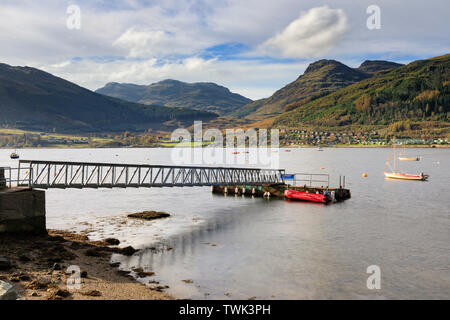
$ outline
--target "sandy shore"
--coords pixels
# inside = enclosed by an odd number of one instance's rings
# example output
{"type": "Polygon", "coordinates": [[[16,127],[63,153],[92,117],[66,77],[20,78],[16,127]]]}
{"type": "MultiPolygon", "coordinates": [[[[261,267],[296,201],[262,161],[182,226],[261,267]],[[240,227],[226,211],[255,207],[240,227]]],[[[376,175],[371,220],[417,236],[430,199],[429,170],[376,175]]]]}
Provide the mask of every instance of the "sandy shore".
{"type": "Polygon", "coordinates": [[[0,280],[11,283],[19,293],[20,299],[41,300],[61,299],[86,300],[98,299],[107,300],[166,300],[172,298],[163,292],[166,287],[151,280],[153,273],[149,270],[134,270],[139,277],[148,278],[149,286],[137,282],[128,272],[120,271],[117,265],[110,263],[111,254],[116,253],[131,255],[134,251],[131,247],[120,249],[114,245],[118,241],[112,238],[107,241],[89,241],[87,236],[63,231],[49,230],[47,235],[27,237],[20,236],[0,235],[0,256],[6,257],[12,266],[0,269],[0,280]],[[66,281],[74,275],[67,272],[68,266],[79,266],[81,273],[80,289],[69,288],[66,281]]]}

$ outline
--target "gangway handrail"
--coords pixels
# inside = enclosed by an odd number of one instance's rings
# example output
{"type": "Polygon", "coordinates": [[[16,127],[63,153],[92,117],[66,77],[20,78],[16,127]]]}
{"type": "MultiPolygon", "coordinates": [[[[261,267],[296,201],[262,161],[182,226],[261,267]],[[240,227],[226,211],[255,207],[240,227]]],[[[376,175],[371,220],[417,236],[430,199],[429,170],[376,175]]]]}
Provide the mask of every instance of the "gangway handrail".
{"type": "Polygon", "coordinates": [[[294,184],[295,186],[297,181],[309,182],[309,186],[312,186],[312,183],[315,182],[322,182],[322,183],[326,182],[326,184],[327,188],[330,184],[330,176],[329,174],[321,173],[294,173],[294,184]],[[326,180],[316,180],[312,178],[315,176],[322,176],[326,177],[326,180]],[[307,176],[311,177],[308,179],[297,179],[297,177],[298,175],[307,176]]]}
{"type": "Polygon", "coordinates": [[[186,166],[147,164],[140,164],[68,161],[24,160],[19,160],[17,181],[19,186],[27,186],[33,188],[121,188],[192,186],[212,186],[242,184],[258,185],[263,184],[275,184],[284,183],[284,169],[272,169],[236,167],[186,166]],[[26,168],[26,175],[22,178],[21,173],[26,168]]]}

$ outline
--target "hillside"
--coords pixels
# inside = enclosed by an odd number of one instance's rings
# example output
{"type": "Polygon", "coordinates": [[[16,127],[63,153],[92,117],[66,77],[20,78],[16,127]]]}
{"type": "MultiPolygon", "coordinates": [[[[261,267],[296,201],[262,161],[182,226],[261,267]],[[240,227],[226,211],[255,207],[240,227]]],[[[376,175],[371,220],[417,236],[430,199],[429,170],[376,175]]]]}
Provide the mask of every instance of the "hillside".
{"type": "Polygon", "coordinates": [[[162,105],[168,107],[180,107],[205,111],[212,112],[222,115],[228,114],[238,109],[252,100],[231,92],[226,88],[213,83],[187,83],[175,80],[165,80],[148,86],[144,85],[109,83],[104,87],[97,90],[95,92],[133,102],[162,105]]]}
{"type": "Polygon", "coordinates": [[[240,117],[246,117],[254,119],[258,119],[279,114],[291,110],[299,105],[303,104],[370,77],[376,72],[381,70],[393,68],[399,66],[399,64],[383,61],[367,61],[361,65],[358,69],[351,68],[335,60],[320,60],[309,65],[305,72],[298,79],[277,91],[269,98],[258,100],[248,104],[232,115],[240,117]]]}
{"type": "Polygon", "coordinates": [[[393,69],[404,65],[397,63],[388,61],[378,60],[366,60],[356,69],[367,74],[372,75],[373,75],[380,71],[393,69]]]}
{"type": "Polygon", "coordinates": [[[0,63],[0,127],[6,127],[30,130],[42,130],[47,131],[55,129],[59,131],[110,131],[143,130],[153,126],[159,126],[165,121],[189,121],[193,119],[209,119],[214,118],[215,114],[178,108],[170,108],[152,105],[145,105],[128,102],[98,94],[67,81],[40,70],[28,67],[15,67],[0,63]]]}
{"type": "Polygon", "coordinates": [[[325,127],[332,127],[350,125],[388,125],[395,122],[406,121],[402,125],[408,126],[413,121],[439,121],[448,122],[450,118],[450,54],[425,60],[419,60],[392,70],[379,72],[374,77],[369,78],[325,96],[300,106],[296,109],[281,115],[274,121],[273,126],[278,127],[298,127],[306,125],[313,125],[325,127]]]}

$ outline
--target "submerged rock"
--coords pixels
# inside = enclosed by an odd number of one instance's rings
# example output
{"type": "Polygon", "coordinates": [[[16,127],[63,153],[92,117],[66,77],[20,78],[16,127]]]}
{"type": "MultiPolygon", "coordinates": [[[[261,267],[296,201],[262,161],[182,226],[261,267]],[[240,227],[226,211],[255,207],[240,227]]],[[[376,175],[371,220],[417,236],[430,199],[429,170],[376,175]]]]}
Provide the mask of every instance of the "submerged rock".
{"type": "Polygon", "coordinates": [[[105,244],[110,245],[118,245],[120,244],[120,240],[113,238],[108,238],[104,240],[105,244]]]}
{"type": "Polygon", "coordinates": [[[119,253],[127,256],[132,256],[135,252],[139,251],[135,249],[131,246],[127,246],[127,247],[120,249],[119,253]]]}
{"type": "Polygon", "coordinates": [[[6,282],[0,280],[0,300],[15,300],[18,298],[18,294],[15,288],[10,284],[6,282]]]}
{"type": "Polygon", "coordinates": [[[134,218],[147,220],[151,220],[169,217],[171,215],[165,212],[149,211],[144,211],[142,212],[130,214],[127,216],[130,218],[134,218]]]}

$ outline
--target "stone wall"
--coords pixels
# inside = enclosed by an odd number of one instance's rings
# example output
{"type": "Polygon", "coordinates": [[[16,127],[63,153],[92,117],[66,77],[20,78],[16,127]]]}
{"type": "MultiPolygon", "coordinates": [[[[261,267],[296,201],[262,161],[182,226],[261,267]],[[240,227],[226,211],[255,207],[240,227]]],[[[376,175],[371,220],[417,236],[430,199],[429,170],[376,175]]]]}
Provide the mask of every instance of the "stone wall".
{"type": "Polygon", "coordinates": [[[0,233],[15,233],[38,234],[46,233],[46,231],[45,191],[26,189],[13,188],[0,191],[0,233]]]}

